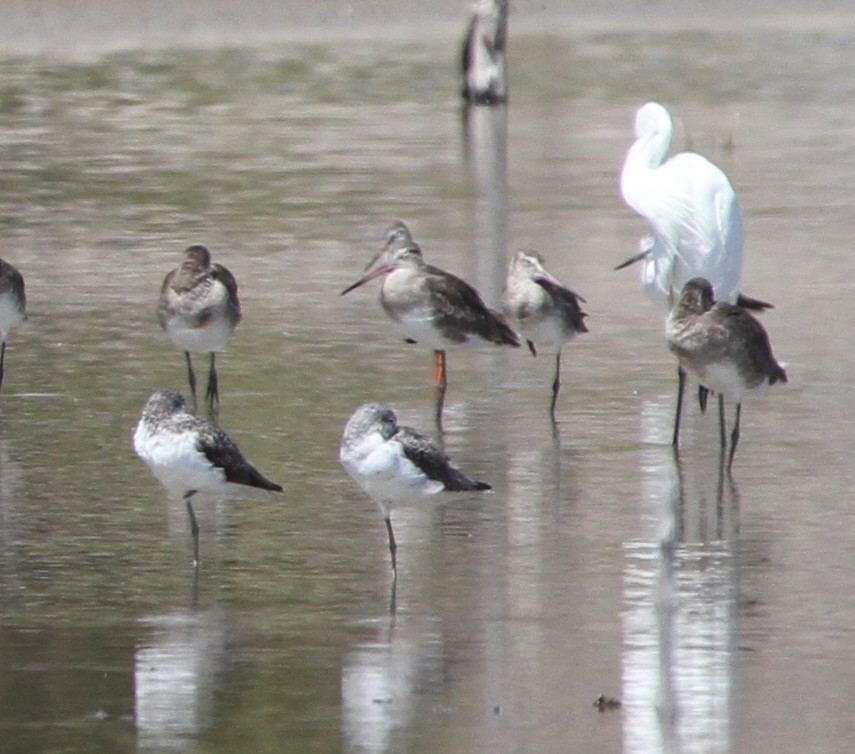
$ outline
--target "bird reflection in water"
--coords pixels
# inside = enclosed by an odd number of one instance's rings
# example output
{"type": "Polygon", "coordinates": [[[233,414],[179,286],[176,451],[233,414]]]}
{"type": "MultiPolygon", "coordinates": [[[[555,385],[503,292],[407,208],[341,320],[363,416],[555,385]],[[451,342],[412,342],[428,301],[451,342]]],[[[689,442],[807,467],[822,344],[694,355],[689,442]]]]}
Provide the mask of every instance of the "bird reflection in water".
{"type": "Polygon", "coordinates": [[[364,641],[348,651],[344,659],[341,674],[342,733],[346,751],[359,751],[374,754],[397,751],[395,732],[408,729],[418,717],[423,704],[431,705],[433,699],[441,696],[447,681],[448,660],[443,635],[437,630],[441,623],[437,617],[410,615],[398,621],[393,615],[381,621],[374,639],[364,641]]]}
{"type": "Polygon", "coordinates": [[[693,749],[722,753],[730,751],[736,651],[736,617],[739,593],[737,548],[739,497],[735,482],[726,472],[726,455],[721,453],[714,473],[685,465],[678,452],[665,454],[657,450],[658,464],[650,464],[648,500],[652,509],[650,537],[627,544],[627,563],[625,571],[624,662],[623,704],[626,740],[636,742],[631,751],[651,750],[678,751],[693,749]]]}
{"type": "Polygon", "coordinates": [[[180,610],[143,619],[148,635],[135,652],[134,672],[135,718],[138,747],[142,750],[185,750],[196,736],[212,721],[217,677],[224,669],[226,658],[226,631],[224,610],[214,608],[209,610],[180,610]]]}

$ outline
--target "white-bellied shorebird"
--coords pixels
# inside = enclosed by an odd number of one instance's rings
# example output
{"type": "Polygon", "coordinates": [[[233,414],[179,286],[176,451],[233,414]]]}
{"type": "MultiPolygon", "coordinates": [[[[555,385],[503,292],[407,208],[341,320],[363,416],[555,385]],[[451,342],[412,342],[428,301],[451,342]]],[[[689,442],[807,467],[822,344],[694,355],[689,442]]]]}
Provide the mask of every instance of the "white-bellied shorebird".
{"type": "Polygon", "coordinates": [[[476,0],[473,5],[471,17],[463,43],[461,59],[463,78],[462,95],[468,104],[479,104],[494,105],[504,103],[507,99],[507,65],[506,58],[508,15],[508,0],[476,0]]]}
{"type": "MultiPolygon", "coordinates": [[[[621,269],[637,261],[642,261],[642,283],[647,296],[667,314],[689,280],[701,276],[713,285],[716,299],[756,310],[769,308],[770,304],[740,294],[743,252],[743,228],[741,210],[731,183],[721,169],[699,154],[689,152],[668,156],[673,134],[673,124],[669,111],[657,102],[648,102],[637,111],[634,124],[635,140],[627,152],[620,177],[621,193],[627,205],[649,222],[654,235],[641,239],[639,252],[615,268],[621,269]]],[[[699,402],[705,407],[707,394],[704,386],[699,386],[699,402]]],[[[724,405],[719,398],[720,420],[723,421],[724,405]]]]}
{"type": "MultiPolygon", "coordinates": [[[[727,469],[731,468],[740,432],[741,404],[744,398],[761,392],[777,382],[786,383],[788,379],[783,368],[774,357],[768,335],[762,324],[743,307],[723,302],[715,302],[713,288],[710,282],[702,278],[695,278],[686,283],[678,300],[668,316],[667,335],[669,349],[678,357],[680,382],[675,420],[674,443],[677,447],[683,389],[687,372],[708,389],[733,402],[736,406],[736,416],[731,436],[727,469]]],[[[723,412],[720,416],[721,447],[728,446],[723,412]]]]}
{"type": "Polygon", "coordinates": [[[15,267],[4,260],[0,259],[0,388],[3,381],[6,344],[10,331],[19,325],[26,317],[26,306],[25,283],[22,275],[15,267]]]}
{"type": "Polygon", "coordinates": [[[215,362],[215,354],[224,348],[241,318],[237,283],[230,271],[220,264],[212,263],[210,252],[203,245],[193,245],[185,250],[185,259],[181,266],[167,274],[163,283],[158,306],[158,318],[161,325],[176,347],[184,351],[194,409],[197,405],[196,380],[191,361],[191,353],[206,353],[210,355],[210,364],[206,394],[206,403],[210,417],[216,419],[219,407],[218,383],[215,362]]]}
{"type": "Polygon", "coordinates": [[[283,491],[281,486],[265,478],[243,455],[231,438],[215,424],[185,412],[185,401],[176,390],[163,389],[153,393],[145,405],[133,436],[133,443],[136,454],[147,464],[153,474],[169,492],[185,500],[190,522],[195,566],[199,561],[199,530],[191,499],[198,492],[218,498],[232,498],[246,496],[252,488],[269,491],[283,491]]]}
{"type": "Polygon", "coordinates": [[[490,485],[470,479],[453,467],[445,453],[426,437],[411,428],[398,425],[395,413],[387,406],[376,403],[366,403],[359,407],[350,418],[345,427],[340,448],[340,460],[346,471],[379,506],[387,531],[393,571],[397,576],[397,547],[391,522],[392,506],[397,503],[413,501],[445,491],[451,492],[482,491],[491,489],[490,485]]]}
{"type": "Polygon", "coordinates": [[[509,266],[505,290],[505,314],[517,323],[532,353],[536,355],[536,344],[547,346],[555,352],[555,370],[550,408],[550,414],[553,418],[560,384],[561,349],[563,344],[572,339],[578,334],[589,332],[584,320],[587,315],[581,308],[584,298],[563,285],[545,269],[543,257],[537,251],[523,250],[516,253],[509,266]]]}
{"type": "Polygon", "coordinates": [[[519,336],[510,328],[502,315],[488,308],[474,288],[458,277],[425,262],[406,225],[399,221],[386,230],[384,249],[370,262],[368,273],[341,292],[341,296],[372,280],[384,277],[380,293],[380,304],[408,341],[426,344],[434,350],[434,385],[436,393],[436,425],[441,426],[442,411],[447,384],[446,363],[446,350],[464,346],[491,344],[519,347],[519,336]]]}

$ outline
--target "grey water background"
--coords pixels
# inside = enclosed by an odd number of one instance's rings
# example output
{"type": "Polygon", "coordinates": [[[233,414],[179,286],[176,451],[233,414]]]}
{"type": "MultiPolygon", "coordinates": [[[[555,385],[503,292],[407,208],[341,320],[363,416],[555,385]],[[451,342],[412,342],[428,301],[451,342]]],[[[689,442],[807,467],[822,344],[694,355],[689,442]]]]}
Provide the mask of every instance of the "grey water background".
{"type": "Polygon", "coordinates": [[[608,17],[591,4],[521,4],[511,22],[510,107],[461,114],[456,66],[464,9],[458,5],[240,4],[186,4],[4,3],[0,28],[0,254],[20,268],[27,280],[30,317],[11,337],[0,405],[0,752],[378,752],[849,752],[855,747],[853,452],[852,176],[855,172],[855,16],[848,4],[746,5],[610,4],[608,17]],[[741,199],[746,229],[744,290],[777,304],[763,319],[791,383],[747,404],[732,479],[720,474],[715,420],[692,409],[679,458],[668,447],[676,375],[657,310],[644,300],[634,271],[613,272],[647,229],[619,200],[617,178],[638,105],[662,100],[678,120],[674,148],[700,150],[726,169],[741,199]],[[466,277],[497,304],[508,253],[519,247],[538,248],[555,274],[586,297],[591,332],[566,347],[556,430],[547,418],[551,361],[524,351],[450,353],[444,445],[460,468],[493,484],[494,493],[396,513],[400,573],[393,616],[387,545],[379,514],[337,464],[340,430],[353,409],[366,399],[388,402],[406,423],[431,431],[430,353],[402,343],[376,302],[377,286],[339,297],[380,244],[383,227],[396,217],[407,220],[430,261],[466,277]],[[285,486],[283,495],[199,506],[203,564],[194,578],[185,510],[167,496],[131,451],[130,436],[146,397],[158,387],[187,388],[182,358],[160,331],[153,313],[160,283],[189,243],[205,243],[239,280],[245,318],[219,363],[223,426],[264,473],[285,486]],[[599,713],[591,704],[600,693],[622,700],[620,709],[599,713]]]}

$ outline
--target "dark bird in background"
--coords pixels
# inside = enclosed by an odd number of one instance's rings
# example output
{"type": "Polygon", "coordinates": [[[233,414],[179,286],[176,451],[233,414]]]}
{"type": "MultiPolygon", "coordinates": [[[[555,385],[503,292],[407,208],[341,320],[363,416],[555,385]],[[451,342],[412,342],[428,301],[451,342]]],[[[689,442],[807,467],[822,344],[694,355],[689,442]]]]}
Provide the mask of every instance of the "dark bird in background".
{"type": "Polygon", "coordinates": [[[508,0],[476,0],[462,49],[462,66],[463,78],[462,95],[468,104],[494,105],[507,102],[507,68],[506,57],[508,14],[508,0]]]}

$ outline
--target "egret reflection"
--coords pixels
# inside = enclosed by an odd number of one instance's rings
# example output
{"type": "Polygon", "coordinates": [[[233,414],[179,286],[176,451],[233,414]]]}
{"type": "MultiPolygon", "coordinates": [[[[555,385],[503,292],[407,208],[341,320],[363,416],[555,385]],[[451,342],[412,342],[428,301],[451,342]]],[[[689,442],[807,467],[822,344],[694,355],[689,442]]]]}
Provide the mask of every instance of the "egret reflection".
{"type": "Polygon", "coordinates": [[[628,752],[677,751],[729,752],[731,748],[738,592],[737,532],[738,493],[732,480],[724,472],[724,454],[715,469],[700,468],[705,458],[692,459],[696,464],[684,464],[677,453],[660,453],[661,464],[649,464],[645,495],[650,532],[649,537],[626,544],[623,682],[625,740],[628,752]]]}

